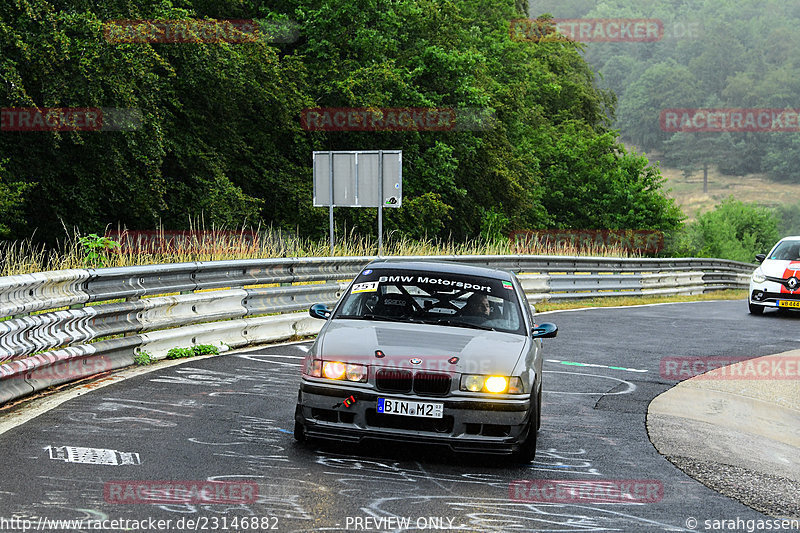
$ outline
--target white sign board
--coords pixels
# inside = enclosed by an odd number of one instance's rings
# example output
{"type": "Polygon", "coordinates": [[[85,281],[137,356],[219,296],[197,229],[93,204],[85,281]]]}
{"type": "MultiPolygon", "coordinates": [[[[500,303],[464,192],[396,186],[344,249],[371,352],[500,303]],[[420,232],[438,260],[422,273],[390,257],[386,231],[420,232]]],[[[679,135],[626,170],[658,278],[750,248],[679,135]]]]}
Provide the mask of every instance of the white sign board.
{"type": "Polygon", "coordinates": [[[372,151],[313,151],[313,206],[320,207],[402,207],[402,150],[374,150],[372,151]]]}

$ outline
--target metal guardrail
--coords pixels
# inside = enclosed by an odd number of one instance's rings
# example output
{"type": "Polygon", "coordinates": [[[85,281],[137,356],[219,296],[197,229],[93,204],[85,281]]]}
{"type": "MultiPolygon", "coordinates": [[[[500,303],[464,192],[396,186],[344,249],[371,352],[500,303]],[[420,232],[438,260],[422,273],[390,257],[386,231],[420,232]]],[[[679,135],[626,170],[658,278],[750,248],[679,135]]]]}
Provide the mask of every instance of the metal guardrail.
{"type": "MultiPolygon", "coordinates": [[[[338,300],[347,285],[372,258],[366,257],[302,258],[202,262],[96,269],[79,269],[0,277],[0,318],[9,317],[0,323],[0,404],[48,387],[102,372],[133,365],[135,355],[146,350],[154,360],[164,358],[170,348],[212,343],[225,349],[318,333],[322,323],[298,312],[317,302],[332,304],[338,300]]],[[[444,260],[516,271],[530,300],[589,298],[624,295],[671,294],[695,294],[727,288],[746,288],[754,265],[716,259],[634,259],[550,256],[442,256],[434,257],[403,257],[407,260],[444,260]]]]}

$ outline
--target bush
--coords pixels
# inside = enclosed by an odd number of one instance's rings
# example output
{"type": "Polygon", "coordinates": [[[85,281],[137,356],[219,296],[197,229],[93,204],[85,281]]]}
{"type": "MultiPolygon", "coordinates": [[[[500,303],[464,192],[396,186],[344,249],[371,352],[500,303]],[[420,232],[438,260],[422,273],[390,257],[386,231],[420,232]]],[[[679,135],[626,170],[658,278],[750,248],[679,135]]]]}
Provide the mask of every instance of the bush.
{"type": "Polygon", "coordinates": [[[776,214],[778,218],[778,223],[779,235],[782,237],[792,235],[800,235],[800,203],[785,205],[781,205],[776,208],[776,214]]]}
{"type": "Polygon", "coordinates": [[[671,235],[667,255],[684,256],[709,257],[747,262],[753,262],[755,254],[767,252],[779,238],[778,217],[772,209],[754,204],[747,204],[729,197],[711,211],[701,214],[697,220],[687,225],[682,230],[671,235]]]}
{"type": "Polygon", "coordinates": [[[146,351],[143,351],[134,356],[134,363],[138,366],[147,366],[153,362],[152,357],[150,353],[146,351]]]}
{"type": "Polygon", "coordinates": [[[166,356],[166,359],[177,359],[197,356],[200,355],[215,355],[219,354],[219,349],[213,345],[194,345],[196,346],[185,348],[180,348],[176,347],[169,350],[166,356]]]}

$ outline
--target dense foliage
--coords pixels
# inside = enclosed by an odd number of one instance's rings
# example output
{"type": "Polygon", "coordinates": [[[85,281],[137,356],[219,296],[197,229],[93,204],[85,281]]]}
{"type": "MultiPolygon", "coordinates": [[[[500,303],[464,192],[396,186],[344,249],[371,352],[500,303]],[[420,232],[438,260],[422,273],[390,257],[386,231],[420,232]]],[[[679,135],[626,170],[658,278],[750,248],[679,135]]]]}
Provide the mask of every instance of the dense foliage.
{"type": "Polygon", "coordinates": [[[654,0],[618,0],[600,3],[593,0],[537,0],[534,15],[548,12],[557,18],[652,18],[661,20],[664,28],[663,39],[657,42],[593,43],[587,50],[586,59],[602,76],[604,84],[619,96],[618,122],[623,139],[649,151],[664,152],[661,160],[666,164],[696,171],[709,164],[718,165],[723,172],[739,175],[763,171],[775,179],[799,182],[800,133],[773,133],[759,132],[722,134],[670,133],[662,130],[659,123],[659,111],[668,108],[796,108],[800,95],[800,64],[797,53],[800,46],[800,12],[795,3],[778,0],[727,0],[723,1],[689,0],[667,2],[654,0]]]}
{"type": "Polygon", "coordinates": [[[779,221],[775,210],[760,206],[741,202],[732,198],[728,198],[710,211],[700,214],[698,218],[680,231],[673,233],[668,255],[721,258],[753,263],[756,254],[768,252],[783,234],[779,232],[779,221]]]}
{"type": "MultiPolygon", "coordinates": [[[[108,132],[1,132],[0,137],[0,233],[17,238],[32,235],[47,241],[63,235],[63,226],[79,226],[83,232],[102,232],[106,225],[122,224],[132,229],[181,229],[195,216],[217,225],[267,224],[319,237],[326,229],[327,210],[312,207],[311,151],[322,149],[403,149],[404,207],[386,212],[386,228],[411,236],[464,238],[495,235],[515,229],[555,227],[672,229],[679,225],[681,212],[662,196],[660,173],[641,155],[625,152],[609,129],[615,101],[611,93],[596,88],[594,75],[582,56],[581,45],[564,42],[537,43],[513,41],[509,34],[509,20],[526,16],[522,0],[342,0],[334,4],[307,0],[280,0],[266,4],[249,0],[240,2],[115,0],[99,3],[90,1],[16,0],[0,4],[0,107],[112,107],[141,109],[142,123],[137,130],[108,132]],[[301,111],[311,107],[402,107],[481,108],[495,114],[494,127],[480,131],[352,132],[308,132],[300,126],[301,111]],[[261,21],[292,21],[299,37],[288,42],[261,41],[242,44],[116,44],[103,38],[103,22],[116,19],[183,19],[187,18],[254,19],[261,21]]],[[[374,232],[375,209],[337,209],[337,223],[374,232]]]]}

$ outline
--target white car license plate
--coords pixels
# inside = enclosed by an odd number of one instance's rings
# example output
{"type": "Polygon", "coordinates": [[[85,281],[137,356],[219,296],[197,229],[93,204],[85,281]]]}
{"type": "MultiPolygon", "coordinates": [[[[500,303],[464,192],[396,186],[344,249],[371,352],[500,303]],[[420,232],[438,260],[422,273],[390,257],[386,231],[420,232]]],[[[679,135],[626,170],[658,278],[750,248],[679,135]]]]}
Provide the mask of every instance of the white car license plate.
{"type": "Polygon", "coordinates": [[[401,400],[386,398],[378,398],[377,409],[378,413],[431,418],[443,418],[443,403],[422,402],[401,400]]]}
{"type": "Polygon", "coordinates": [[[778,302],[778,306],[781,307],[796,307],[800,308],[800,301],[786,300],[779,300],[778,302]]]}

